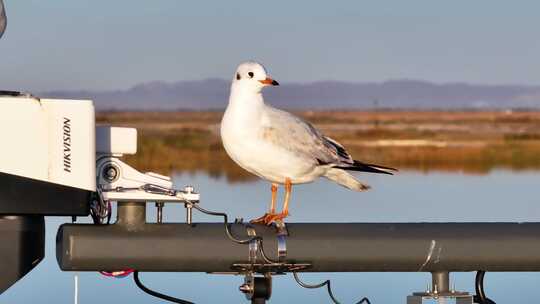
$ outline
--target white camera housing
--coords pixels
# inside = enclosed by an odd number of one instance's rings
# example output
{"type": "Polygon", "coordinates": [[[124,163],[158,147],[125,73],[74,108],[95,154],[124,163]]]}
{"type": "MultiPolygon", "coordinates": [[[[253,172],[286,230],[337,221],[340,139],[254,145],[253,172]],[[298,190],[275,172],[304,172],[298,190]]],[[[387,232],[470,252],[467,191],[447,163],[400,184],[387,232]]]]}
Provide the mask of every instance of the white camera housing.
{"type": "Polygon", "coordinates": [[[95,166],[96,162],[95,133],[95,111],[92,101],[84,100],[39,99],[26,94],[10,94],[6,96],[0,96],[0,138],[2,142],[0,153],[0,172],[61,185],[92,191],[96,191],[95,166]]]}

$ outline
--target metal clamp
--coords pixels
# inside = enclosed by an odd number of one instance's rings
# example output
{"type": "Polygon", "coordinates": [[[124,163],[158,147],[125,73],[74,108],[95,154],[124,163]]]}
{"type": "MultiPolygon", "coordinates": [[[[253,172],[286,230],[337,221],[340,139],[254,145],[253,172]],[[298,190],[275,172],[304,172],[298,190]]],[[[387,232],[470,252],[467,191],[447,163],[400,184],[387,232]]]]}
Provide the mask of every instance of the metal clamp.
{"type": "MultiPolygon", "coordinates": [[[[258,240],[256,239],[251,240],[248,245],[249,251],[249,262],[254,265],[257,261],[257,256],[259,249],[258,240]]],[[[256,231],[253,226],[249,225],[251,224],[246,224],[246,229],[248,236],[252,237],[256,237],[257,236],[256,231]]]]}
{"type": "Polygon", "coordinates": [[[254,263],[256,264],[248,263],[235,263],[231,265],[231,272],[227,272],[227,274],[243,274],[253,272],[253,273],[270,274],[284,274],[288,272],[295,272],[304,271],[312,267],[312,263],[254,263]]]}
{"type": "MultiPolygon", "coordinates": [[[[263,255],[263,263],[257,263],[257,257],[262,247],[259,243],[261,240],[253,239],[249,244],[249,259],[248,263],[236,263],[230,266],[235,273],[242,274],[247,274],[260,273],[268,275],[273,274],[283,274],[287,272],[300,271],[310,268],[312,265],[309,263],[290,263],[286,261],[287,255],[287,251],[286,240],[289,235],[286,225],[281,221],[279,221],[274,224],[274,228],[276,229],[278,250],[278,260],[274,262],[263,255]]],[[[248,234],[251,237],[257,237],[256,231],[252,225],[244,223],[248,234]]]]}
{"type": "Polygon", "coordinates": [[[287,247],[286,240],[289,234],[286,225],[283,221],[277,221],[274,225],[277,231],[278,259],[279,262],[285,262],[287,255],[287,247]]]}

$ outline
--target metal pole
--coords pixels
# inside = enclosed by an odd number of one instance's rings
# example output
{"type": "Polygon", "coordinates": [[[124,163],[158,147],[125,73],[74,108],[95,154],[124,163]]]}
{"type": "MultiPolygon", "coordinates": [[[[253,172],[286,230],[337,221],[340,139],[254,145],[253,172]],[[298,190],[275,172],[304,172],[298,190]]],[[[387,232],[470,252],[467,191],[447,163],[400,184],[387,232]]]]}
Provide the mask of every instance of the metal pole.
{"type": "Polygon", "coordinates": [[[450,283],[449,272],[445,271],[435,271],[437,272],[432,272],[432,281],[433,291],[437,291],[439,293],[445,293],[450,291],[450,283]]]}
{"type": "Polygon", "coordinates": [[[116,225],[123,227],[127,230],[131,230],[143,227],[146,222],[146,203],[142,202],[118,202],[118,216],[116,225]]]}
{"type": "Polygon", "coordinates": [[[193,208],[191,204],[187,204],[185,205],[186,211],[186,222],[188,225],[192,225],[193,217],[193,208]]]}
{"type": "MultiPolygon", "coordinates": [[[[540,271],[540,223],[366,223],[358,224],[338,223],[292,223],[287,225],[288,231],[286,260],[313,265],[306,271],[321,272],[375,272],[384,271],[407,272],[434,272],[434,281],[440,282],[438,288],[448,289],[448,281],[445,272],[482,270],[489,271],[540,271]]],[[[234,243],[226,236],[223,223],[195,223],[191,225],[176,223],[153,224],[149,223],[137,225],[137,229],[127,229],[134,226],[122,225],[123,209],[119,207],[120,217],[119,224],[111,225],[65,224],[59,230],[57,238],[57,259],[62,270],[94,271],[104,269],[122,269],[127,267],[145,271],[200,272],[230,272],[236,263],[249,263],[249,246],[234,243]]],[[[278,243],[275,228],[255,224],[257,235],[263,237],[264,249],[268,256],[277,260],[278,243]]],[[[245,225],[232,223],[231,228],[234,235],[239,238],[248,238],[245,225]]]]}

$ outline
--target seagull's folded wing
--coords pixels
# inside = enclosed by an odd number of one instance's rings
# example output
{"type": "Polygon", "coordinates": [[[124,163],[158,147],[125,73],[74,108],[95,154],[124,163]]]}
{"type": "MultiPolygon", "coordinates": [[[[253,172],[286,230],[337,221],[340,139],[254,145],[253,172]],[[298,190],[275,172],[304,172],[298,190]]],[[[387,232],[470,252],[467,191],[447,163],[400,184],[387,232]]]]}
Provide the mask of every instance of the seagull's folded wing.
{"type": "Polygon", "coordinates": [[[291,152],[317,165],[344,164],[353,164],[352,158],[340,144],[330,138],[324,136],[313,126],[300,118],[289,113],[278,109],[268,107],[266,113],[268,123],[263,127],[261,135],[262,139],[291,152]]]}

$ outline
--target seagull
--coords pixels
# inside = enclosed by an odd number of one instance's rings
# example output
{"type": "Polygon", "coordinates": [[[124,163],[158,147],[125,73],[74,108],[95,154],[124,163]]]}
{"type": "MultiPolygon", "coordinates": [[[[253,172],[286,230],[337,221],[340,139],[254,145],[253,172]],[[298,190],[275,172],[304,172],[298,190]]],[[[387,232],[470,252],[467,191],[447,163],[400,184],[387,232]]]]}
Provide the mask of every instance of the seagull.
{"type": "Polygon", "coordinates": [[[371,188],[354,178],[348,171],[355,171],[390,174],[397,169],[362,162],[353,159],[342,145],[329,137],[325,136],[311,124],[292,114],[266,104],[262,94],[262,89],[269,86],[279,86],[278,82],[269,76],[264,66],[257,62],[249,61],[239,65],[232,81],[229,102],[221,122],[220,132],[223,145],[227,153],[239,166],[271,183],[271,203],[269,212],[250,222],[270,225],[277,221],[282,221],[289,215],[288,211],[292,185],[312,182],[320,177],[324,177],[354,191],[364,191],[371,188]],[[276,196],[279,185],[284,185],[285,193],[282,212],[276,214],[276,196]]]}

